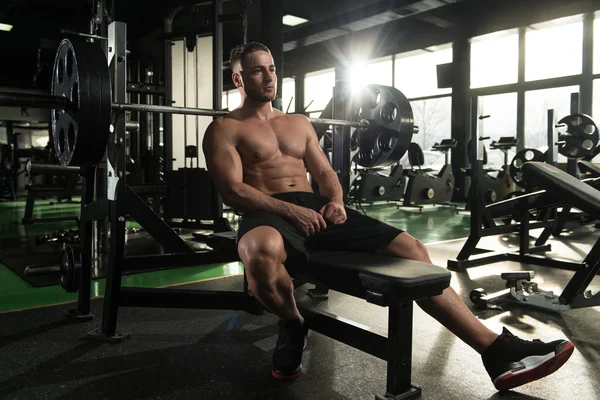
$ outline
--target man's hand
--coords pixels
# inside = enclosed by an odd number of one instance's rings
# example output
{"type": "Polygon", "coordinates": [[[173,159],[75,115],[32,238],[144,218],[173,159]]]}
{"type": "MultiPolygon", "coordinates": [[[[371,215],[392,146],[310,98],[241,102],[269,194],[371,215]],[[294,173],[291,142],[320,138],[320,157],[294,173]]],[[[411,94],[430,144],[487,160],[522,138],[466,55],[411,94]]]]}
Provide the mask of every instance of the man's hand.
{"type": "Polygon", "coordinates": [[[347,221],[347,216],[345,210],[344,204],[340,202],[333,201],[328,203],[320,210],[320,214],[322,215],[324,219],[334,224],[341,224],[347,221]]]}
{"type": "Polygon", "coordinates": [[[327,224],[321,215],[314,210],[303,207],[297,206],[293,208],[293,211],[290,217],[298,229],[307,237],[312,235],[318,232],[322,229],[327,229],[327,224]]]}

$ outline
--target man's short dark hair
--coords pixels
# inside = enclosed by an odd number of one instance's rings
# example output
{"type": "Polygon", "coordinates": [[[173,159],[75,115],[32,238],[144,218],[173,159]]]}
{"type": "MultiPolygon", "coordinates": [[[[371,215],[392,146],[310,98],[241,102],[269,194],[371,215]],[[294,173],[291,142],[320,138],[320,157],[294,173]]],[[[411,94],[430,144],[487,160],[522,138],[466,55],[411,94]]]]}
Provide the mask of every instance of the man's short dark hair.
{"type": "Polygon", "coordinates": [[[232,70],[235,63],[241,63],[242,61],[247,55],[257,51],[265,51],[270,53],[269,48],[262,44],[258,42],[250,42],[246,44],[239,45],[232,49],[230,53],[230,66],[232,70]]]}

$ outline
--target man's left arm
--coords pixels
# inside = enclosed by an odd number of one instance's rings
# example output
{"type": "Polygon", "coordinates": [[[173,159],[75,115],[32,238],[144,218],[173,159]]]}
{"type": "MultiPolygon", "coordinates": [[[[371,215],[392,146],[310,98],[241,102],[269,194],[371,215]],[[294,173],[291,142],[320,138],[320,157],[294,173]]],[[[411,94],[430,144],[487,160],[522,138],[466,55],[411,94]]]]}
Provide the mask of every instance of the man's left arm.
{"type": "Polygon", "coordinates": [[[304,161],[307,170],[319,186],[320,195],[329,199],[329,203],[322,208],[320,212],[326,220],[333,222],[335,224],[346,222],[346,215],[343,198],[343,191],[337,175],[331,166],[327,157],[320,147],[316,133],[308,119],[304,118],[303,123],[306,127],[308,137],[304,161]]]}

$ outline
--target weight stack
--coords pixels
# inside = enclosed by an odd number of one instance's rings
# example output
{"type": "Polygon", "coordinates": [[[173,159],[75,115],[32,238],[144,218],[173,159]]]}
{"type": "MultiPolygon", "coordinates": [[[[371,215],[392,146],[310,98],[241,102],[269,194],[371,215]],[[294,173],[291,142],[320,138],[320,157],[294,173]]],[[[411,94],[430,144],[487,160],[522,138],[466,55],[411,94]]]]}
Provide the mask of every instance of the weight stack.
{"type": "Polygon", "coordinates": [[[168,219],[182,219],[185,221],[206,221],[221,217],[222,212],[218,193],[209,176],[208,171],[203,168],[180,168],[167,174],[167,182],[166,215],[168,219]]]}

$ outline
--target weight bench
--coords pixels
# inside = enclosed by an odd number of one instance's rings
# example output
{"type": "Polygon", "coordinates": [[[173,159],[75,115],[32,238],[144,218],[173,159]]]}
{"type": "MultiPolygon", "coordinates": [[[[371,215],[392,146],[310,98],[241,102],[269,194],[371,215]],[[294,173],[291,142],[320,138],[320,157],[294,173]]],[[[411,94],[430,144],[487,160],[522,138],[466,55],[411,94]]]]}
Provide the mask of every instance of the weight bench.
{"type": "MultiPolygon", "coordinates": [[[[497,303],[501,301],[509,301],[559,311],[600,305],[600,293],[594,294],[587,288],[600,269],[600,237],[581,263],[572,263],[575,273],[565,287],[560,295],[555,295],[551,292],[537,291],[537,287],[527,283],[533,275],[528,272],[504,278],[513,280],[508,292],[488,295],[481,289],[474,290],[471,294],[471,298],[475,305],[485,306],[491,303],[497,303]],[[535,287],[535,291],[527,288],[535,287]]],[[[598,181],[594,179],[584,182],[549,164],[538,162],[526,162],[522,167],[524,178],[529,181],[533,181],[549,195],[558,199],[565,199],[568,204],[596,218],[600,218],[600,191],[593,186],[598,181]]]]}
{"type": "Polygon", "coordinates": [[[584,173],[588,173],[593,177],[598,178],[596,177],[600,177],[600,168],[590,161],[581,160],[577,164],[580,170],[584,173]]]}
{"type": "MultiPolygon", "coordinates": [[[[406,399],[419,394],[421,389],[411,384],[411,364],[413,301],[438,295],[449,286],[451,274],[444,268],[421,262],[373,254],[332,251],[316,251],[309,254],[309,262],[293,277],[303,282],[310,282],[345,294],[364,299],[371,303],[389,308],[388,337],[381,336],[369,330],[362,329],[360,325],[336,316],[306,307],[300,304],[298,306],[310,329],[387,361],[387,386],[385,395],[375,397],[379,399],[406,399]]],[[[216,250],[236,253],[235,244],[235,231],[210,235],[206,240],[207,244],[216,250]]]]}

